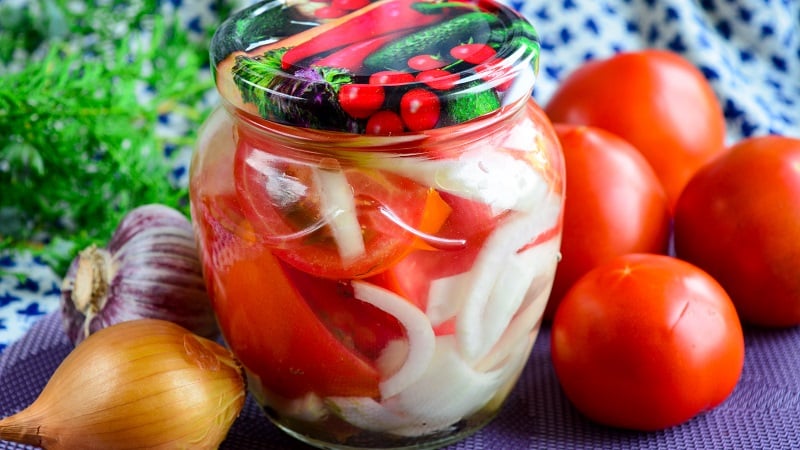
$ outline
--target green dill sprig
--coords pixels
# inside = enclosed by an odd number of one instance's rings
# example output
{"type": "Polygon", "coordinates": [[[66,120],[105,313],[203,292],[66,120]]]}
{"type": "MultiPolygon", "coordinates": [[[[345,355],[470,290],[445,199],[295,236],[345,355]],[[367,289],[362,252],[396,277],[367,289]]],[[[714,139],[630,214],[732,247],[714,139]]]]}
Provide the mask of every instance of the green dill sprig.
{"type": "Polygon", "coordinates": [[[270,117],[273,113],[269,99],[269,92],[277,77],[284,73],[282,69],[281,60],[289,47],[268,51],[263,54],[255,57],[240,55],[236,57],[234,66],[231,71],[234,81],[242,96],[243,101],[257,106],[259,114],[263,117],[270,117]]]}
{"type": "MultiPolygon", "coordinates": [[[[57,273],[63,273],[76,252],[89,245],[105,243],[124,214],[137,206],[148,203],[162,203],[188,213],[187,188],[170,177],[175,162],[163,152],[166,145],[183,146],[192,144],[194,132],[211,108],[202,101],[213,88],[211,77],[206,75],[208,61],[206,46],[190,40],[186,31],[179,24],[160,19],[154,7],[137,15],[132,23],[140,27],[113,41],[105,40],[114,32],[97,27],[114,9],[105,9],[92,19],[89,11],[78,12],[62,8],[60,17],[69,29],[69,39],[49,37],[39,42],[26,42],[31,55],[20,69],[7,71],[0,76],[0,249],[27,249],[45,259],[57,273]],[[156,132],[159,116],[168,111],[178,111],[189,123],[189,134],[177,137],[165,137],[156,132]]],[[[14,29],[0,30],[0,56],[10,53],[3,45],[16,45],[29,36],[14,29]]]]}

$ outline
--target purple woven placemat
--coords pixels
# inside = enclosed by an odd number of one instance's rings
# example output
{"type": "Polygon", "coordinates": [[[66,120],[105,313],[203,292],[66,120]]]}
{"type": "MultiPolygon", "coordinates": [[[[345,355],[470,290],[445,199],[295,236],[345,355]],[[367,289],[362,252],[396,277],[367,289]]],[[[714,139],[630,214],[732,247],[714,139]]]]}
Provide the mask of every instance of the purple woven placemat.
{"type": "MultiPolygon", "coordinates": [[[[783,449],[800,447],[800,328],[781,330],[746,330],[746,359],[742,379],[730,398],[719,407],[683,425],[656,433],[640,433],[617,430],[593,424],[579,415],[562,394],[550,362],[549,345],[549,331],[546,327],[541,333],[522,378],[496,420],[469,439],[447,448],[453,450],[540,449],[552,448],[635,449],[783,449]]],[[[52,373],[71,348],[61,329],[58,315],[50,314],[37,322],[29,332],[0,355],[0,415],[4,416],[23,408],[33,401],[52,373]]],[[[245,408],[235,423],[221,449],[298,449],[309,448],[286,436],[264,418],[252,400],[248,398],[245,408]]],[[[0,450],[32,448],[0,441],[0,450]]]]}

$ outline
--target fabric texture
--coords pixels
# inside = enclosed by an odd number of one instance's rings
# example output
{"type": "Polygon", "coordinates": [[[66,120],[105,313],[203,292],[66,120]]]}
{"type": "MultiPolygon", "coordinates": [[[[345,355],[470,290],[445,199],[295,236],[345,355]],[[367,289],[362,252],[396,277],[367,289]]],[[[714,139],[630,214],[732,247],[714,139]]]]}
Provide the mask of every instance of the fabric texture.
{"type": "MultiPolygon", "coordinates": [[[[674,50],[693,62],[710,81],[722,105],[727,123],[729,144],[744,137],[771,133],[800,137],[800,0],[503,0],[530,18],[542,40],[541,71],[533,96],[544,106],[560,82],[584,61],[623,51],[650,47],[674,50]]],[[[646,449],[771,449],[800,448],[800,329],[776,330],[746,329],[746,361],[741,381],[729,399],[719,407],[683,425],[656,433],[625,432],[599,426],[583,419],[562,395],[550,362],[548,329],[542,330],[526,370],[498,418],[480,432],[450,449],[541,449],[545,448],[646,449]]],[[[30,404],[71,347],[61,330],[57,315],[60,278],[42,262],[26,255],[0,254],[0,414],[5,416],[30,404]]],[[[222,448],[241,449],[284,449],[305,448],[269,424],[251,400],[222,448]]],[[[201,36],[218,23],[214,0],[190,1],[164,0],[164,9],[177,12],[189,29],[201,36]]],[[[165,115],[161,127],[180,134],[180,122],[165,115]]],[[[0,441],[0,450],[26,448],[0,441]]],[[[185,181],[186,165],[174,169],[185,181]]],[[[239,0],[235,3],[243,7],[253,1],[239,0]]]]}
{"type": "MultiPolygon", "coordinates": [[[[787,449],[800,447],[800,328],[781,330],[746,329],[746,359],[741,379],[731,396],[720,406],[682,425],[662,431],[649,433],[624,431],[598,425],[587,420],[569,403],[560,388],[550,361],[549,330],[545,326],[540,334],[524,372],[497,418],[482,430],[462,442],[449,446],[446,450],[621,449],[787,449]]],[[[49,314],[36,323],[24,337],[10,346],[0,357],[0,416],[5,416],[22,409],[34,400],[60,362],[72,348],[63,331],[58,314],[49,314]]],[[[271,450],[311,448],[292,439],[270,423],[249,396],[245,407],[221,448],[234,450],[257,449],[271,450]]],[[[0,441],[0,450],[32,448],[0,441]]]]}
{"type": "Polygon", "coordinates": [[[650,47],[672,50],[686,57],[700,69],[711,83],[723,107],[727,122],[729,142],[749,136],[765,134],[800,136],[800,2],[792,0],[598,0],[575,0],[541,1],[507,0],[529,18],[539,32],[543,44],[541,72],[534,95],[540,103],[545,104],[560,81],[585,60],[606,57],[616,52],[650,47]]]}

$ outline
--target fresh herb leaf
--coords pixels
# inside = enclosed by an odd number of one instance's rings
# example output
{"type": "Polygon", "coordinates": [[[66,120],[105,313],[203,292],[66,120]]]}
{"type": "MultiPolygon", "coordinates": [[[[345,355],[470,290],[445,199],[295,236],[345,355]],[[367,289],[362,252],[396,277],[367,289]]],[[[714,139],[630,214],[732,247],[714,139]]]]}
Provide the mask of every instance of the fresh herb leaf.
{"type": "Polygon", "coordinates": [[[271,102],[266,95],[266,90],[270,89],[274,81],[282,72],[281,59],[289,48],[280,48],[268,51],[261,55],[253,57],[240,55],[236,57],[234,66],[232,70],[232,75],[244,102],[255,104],[261,117],[270,117],[271,102]]]}
{"type": "Polygon", "coordinates": [[[338,101],[337,94],[342,85],[352,82],[353,76],[349,71],[337,68],[321,67],[302,68],[288,74],[282,70],[281,59],[287,48],[281,48],[265,52],[258,56],[237,56],[232,70],[235,82],[241,93],[243,101],[255,105],[260,116],[269,120],[305,127],[358,132],[361,125],[344,111],[338,101]]]}
{"type": "Polygon", "coordinates": [[[76,252],[90,244],[105,243],[124,214],[144,203],[163,203],[188,213],[187,187],[173,176],[176,154],[165,155],[164,148],[188,148],[194,139],[194,133],[212,106],[206,99],[214,88],[208,68],[207,43],[193,41],[181,24],[161,18],[157,0],[130,2],[112,1],[78,10],[67,0],[39,0],[30,8],[0,8],[0,99],[0,250],[30,250],[50,263],[57,273],[63,273],[76,252]],[[187,133],[176,136],[158,132],[159,121],[167,111],[182,117],[187,133]]]}

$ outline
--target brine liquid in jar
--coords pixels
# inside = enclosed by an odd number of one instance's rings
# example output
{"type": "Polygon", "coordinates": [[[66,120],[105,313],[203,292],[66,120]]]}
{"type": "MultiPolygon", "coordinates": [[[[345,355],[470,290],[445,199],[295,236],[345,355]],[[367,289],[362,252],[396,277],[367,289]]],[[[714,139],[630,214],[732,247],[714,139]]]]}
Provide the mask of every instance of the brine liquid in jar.
{"type": "Polygon", "coordinates": [[[212,42],[211,55],[221,102],[199,134],[190,174],[191,205],[207,286],[225,341],[247,370],[250,392],[272,422],[296,438],[322,448],[432,449],[460,440],[480,429],[496,415],[525,365],[538,332],[559,255],[564,185],[563,160],[552,126],[530,96],[538,68],[539,42],[532,25],[511,9],[491,1],[366,0],[347,10],[320,1],[262,2],[241,11],[222,24],[212,42]]]}

